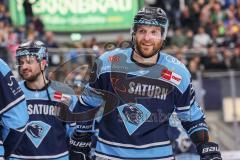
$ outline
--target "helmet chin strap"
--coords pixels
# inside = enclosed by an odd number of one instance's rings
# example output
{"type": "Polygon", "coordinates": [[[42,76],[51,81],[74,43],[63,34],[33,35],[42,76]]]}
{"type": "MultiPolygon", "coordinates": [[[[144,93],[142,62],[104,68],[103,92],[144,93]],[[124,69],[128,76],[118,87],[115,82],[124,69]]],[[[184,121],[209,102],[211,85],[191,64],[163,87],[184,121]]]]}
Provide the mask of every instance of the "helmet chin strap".
{"type": "MultiPolygon", "coordinates": [[[[47,77],[44,72],[45,70],[46,69],[41,69],[41,64],[40,63],[42,62],[39,62],[39,66],[43,80],[44,84],[44,86],[46,89],[47,96],[49,101],[52,102],[52,101],[48,88],[48,86],[47,86],[49,82],[48,80],[46,82],[46,79],[49,79],[47,77]]],[[[45,65],[44,67],[46,67],[45,65]]]]}

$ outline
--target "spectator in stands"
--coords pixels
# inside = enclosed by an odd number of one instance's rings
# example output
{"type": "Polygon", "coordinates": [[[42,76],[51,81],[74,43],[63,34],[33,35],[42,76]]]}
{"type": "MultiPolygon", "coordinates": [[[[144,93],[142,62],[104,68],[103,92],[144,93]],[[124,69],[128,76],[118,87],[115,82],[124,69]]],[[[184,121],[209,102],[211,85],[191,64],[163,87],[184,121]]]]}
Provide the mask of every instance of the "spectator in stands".
{"type": "Polygon", "coordinates": [[[191,16],[191,12],[190,11],[189,6],[185,6],[185,7],[182,12],[181,15],[180,19],[181,21],[181,27],[184,28],[190,28],[190,26],[194,26],[192,27],[195,28],[195,22],[194,18],[196,17],[191,16]]]}
{"type": "Polygon", "coordinates": [[[26,27],[30,22],[31,24],[34,14],[32,9],[32,5],[35,3],[36,3],[37,0],[33,2],[30,2],[30,0],[24,0],[23,5],[24,11],[26,18],[26,27]]]}
{"type": "Polygon", "coordinates": [[[44,41],[47,47],[50,48],[58,48],[59,46],[58,45],[54,40],[54,36],[53,32],[49,31],[48,30],[45,34],[45,41],[44,41]]]}
{"type": "Polygon", "coordinates": [[[240,8],[238,8],[237,11],[236,15],[235,13],[236,19],[239,23],[240,21],[240,8]]]}
{"type": "Polygon", "coordinates": [[[211,22],[216,24],[218,21],[222,21],[224,17],[224,12],[222,12],[221,5],[219,1],[214,1],[214,3],[211,9],[211,11],[210,18],[211,22]]]}
{"type": "Polygon", "coordinates": [[[216,25],[215,27],[213,27],[210,34],[212,39],[212,44],[218,47],[222,46],[222,45],[224,41],[224,37],[220,35],[220,31],[219,33],[218,28],[216,25]]]}
{"type": "Polygon", "coordinates": [[[1,55],[0,53],[0,58],[7,62],[8,60],[8,53],[6,47],[7,42],[4,36],[3,37],[3,33],[0,32],[0,51],[1,55]]]}
{"type": "Polygon", "coordinates": [[[197,79],[197,71],[199,70],[200,64],[200,57],[199,56],[195,56],[189,60],[188,66],[187,66],[192,76],[192,79],[195,80],[197,79]]]}
{"type": "Polygon", "coordinates": [[[16,36],[18,36],[14,29],[14,27],[10,26],[8,27],[7,28],[8,35],[7,44],[7,48],[9,55],[7,55],[11,58],[9,58],[10,62],[14,63],[15,61],[15,53],[17,48],[19,44],[18,41],[18,37],[16,36]]]}
{"type": "Polygon", "coordinates": [[[8,12],[6,7],[5,7],[3,3],[0,3],[0,21],[4,22],[6,25],[11,25],[12,23],[9,12],[8,12]]]}
{"type": "Polygon", "coordinates": [[[41,17],[34,17],[33,19],[33,23],[35,31],[37,31],[38,35],[38,39],[39,37],[41,40],[44,35],[45,29],[44,28],[44,24],[40,18],[41,17]]]}
{"type": "Polygon", "coordinates": [[[7,41],[8,35],[7,28],[4,22],[2,21],[0,21],[0,33],[3,38],[6,43],[7,41]]]}
{"type": "Polygon", "coordinates": [[[171,44],[173,48],[178,48],[180,49],[188,46],[186,46],[187,44],[187,40],[188,40],[186,35],[182,29],[181,28],[177,28],[175,31],[174,35],[171,37],[171,44]]]}
{"type": "Polygon", "coordinates": [[[27,40],[27,32],[25,27],[21,26],[17,28],[16,27],[16,31],[18,36],[18,42],[22,42],[27,40]]]}
{"type": "Polygon", "coordinates": [[[232,54],[230,50],[226,48],[223,48],[222,51],[222,58],[224,65],[225,63],[226,68],[230,68],[231,66],[231,62],[232,54]]]}
{"type": "Polygon", "coordinates": [[[201,59],[203,60],[201,60],[205,70],[213,70],[213,71],[225,69],[227,68],[223,61],[221,60],[220,55],[217,51],[217,50],[216,46],[210,45],[209,45],[207,50],[207,54],[206,56],[201,59]]]}
{"type": "Polygon", "coordinates": [[[37,35],[38,35],[36,31],[35,30],[33,23],[29,23],[28,27],[27,28],[27,40],[29,41],[33,41],[37,39],[37,35]]]}
{"type": "Polygon", "coordinates": [[[226,33],[225,31],[224,37],[223,46],[228,48],[232,48],[236,47],[237,42],[238,28],[236,28],[234,26],[226,28],[226,33]],[[237,32],[233,30],[237,29],[237,32]]]}
{"type": "Polygon", "coordinates": [[[193,38],[194,34],[192,30],[190,29],[189,28],[186,32],[187,40],[186,44],[188,48],[192,48],[193,42],[193,38]]]}
{"type": "Polygon", "coordinates": [[[236,48],[235,47],[232,58],[231,59],[231,68],[236,70],[240,70],[240,47],[236,48]]]}
{"type": "Polygon", "coordinates": [[[240,24],[240,20],[239,22],[238,19],[237,19],[235,14],[237,13],[237,10],[236,10],[234,5],[230,5],[229,9],[226,11],[226,18],[224,19],[224,23],[225,27],[230,29],[233,24],[238,24],[236,25],[240,24]]]}
{"type": "Polygon", "coordinates": [[[202,26],[201,25],[198,29],[198,30],[197,34],[194,35],[193,40],[193,47],[197,49],[206,48],[211,42],[212,41],[210,36],[205,32],[205,28],[202,26]]]}
{"type": "Polygon", "coordinates": [[[211,0],[210,2],[203,6],[202,7],[201,12],[200,10],[199,21],[199,25],[204,26],[205,26],[211,21],[210,17],[211,13],[211,9],[213,5],[213,3],[211,0]]]}
{"type": "Polygon", "coordinates": [[[223,7],[226,8],[224,9],[229,8],[230,5],[236,5],[237,4],[237,0],[223,0],[223,7]]]}
{"type": "Polygon", "coordinates": [[[200,25],[200,21],[199,20],[201,9],[199,4],[197,3],[199,2],[193,1],[190,7],[190,16],[194,23],[193,22],[193,26],[189,26],[192,30],[193,28],[193,30],[195,33],[200,25]]]}

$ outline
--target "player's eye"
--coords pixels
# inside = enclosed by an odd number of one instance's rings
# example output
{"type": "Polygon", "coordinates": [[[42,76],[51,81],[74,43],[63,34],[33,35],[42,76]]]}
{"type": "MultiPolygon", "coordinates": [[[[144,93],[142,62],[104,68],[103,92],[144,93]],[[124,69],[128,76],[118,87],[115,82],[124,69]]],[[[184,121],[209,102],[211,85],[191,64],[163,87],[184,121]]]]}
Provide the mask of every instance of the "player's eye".
{"type": "Polygon", "coordinates": [[[29,56],[24,57],[23,59],[19,59],[18,61],[18,65],[22,65],[26,64],[31,65],[35,62],[35,57],[29,56]]]}
{"type": "Polygon", "coordinates": [[[140,29],[136,32],[141,33],[146,33],[146,31],[142,29],[140,29]]]}
{"type": "Polygon", "coordinates": [[[151,30],[151,34],[154,36],[159,36],[161,34],[160,30],[153,30],[152,32],[151,30]]]}

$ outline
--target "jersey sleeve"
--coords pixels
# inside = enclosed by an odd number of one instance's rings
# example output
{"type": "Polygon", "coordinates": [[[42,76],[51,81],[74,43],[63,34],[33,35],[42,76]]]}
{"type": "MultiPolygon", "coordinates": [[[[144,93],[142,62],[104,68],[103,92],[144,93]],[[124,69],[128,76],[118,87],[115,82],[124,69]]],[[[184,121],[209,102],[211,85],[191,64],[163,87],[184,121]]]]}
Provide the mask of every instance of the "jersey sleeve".
{"type": "Polygon", "coordinates": [[[201,108],[195,99],[195,92],[191,82],[189,79],[189,82],[185,90],[182,92],[178,90],[175,93],[174,97],[175,101],[175,110],[177,114],[177,116],[181,122],[184,128],[190,136],[195,132],[200,130],[204,130],[208,131],[207,124],[206,126],[205,120],[205,116],[201,108]]]}
{"type": "MultiPolygon", "coordinates": [[[[68,109],[71,111],[72,111],[79,105],[78,98],[75,94],[74,90],[66,84],[56,81],[51,81],[50,88],[51,86],[51,91],[53,92],[52,99],[60,106],[58,107],[62,107],[62,104],[67,105],[68,109]]],[[[66,122],[66,133],[69,138],[72,134],[76,125],[76,123],[66,122]]]]}
{"type": "MultiPolygon", "coordinates": [[[[100,107],[104,102],[104,101],[101,96],[101,93],[100,93],[103,88],[103,85],[101,85],[101,80],[99,74],[100,65],[101,65],[99,60],[96,60],[92,69],[90,77],[89,83],[85,86],[83,91],[79,97],[79,102],[78,107],[75,107],[73,111],[74,112],[80,112],[82,113],[97,107],[100,107]]],[[[76,131],[79,132],[94,132],[95,130],[95,119],[92,119],[92,120],[81,122],[77,122],[76,131]]]]}
{"type": "Polygon", "coordinates": [[[89,82],[85,87],[82,93],[79,97],[79,99],[81,103],[85,109],[83,110],[85,110],[92,107],[96,107],[100,106],[103,102],[102,98],[99,95],[97,91],[103,90],[103,85],[100,83],[102,82],[99,74],[99,70],[101,69],[102,64],[100,60],[96,60],[96,61],[92,69],[89,82]]]}
{"type": "Polygon", "coordinates": [[[14,151],[21,139],[24,133],[26,125],[28,121],[29,115],[28,117],[27,107],[24,94],[23,93],[12,73],[10,69],[6,64],[1,61],[1,66],[0,80],[1,78],[0,85],[0,95],[1,99],[0,104],[0,112],[1,116],[2,128],[1,137],[3,142],[4,143],[0,144],[4,146],[4,151],[2,148],[1,150],[2,155],[4,153],[6,157],[10,155],[12,151],[14,151]]]}
{"type": "Polygon", "coordinates": [[[2,100],[0,102],[0,114],[2,114],[6,112],[12,108],[19,103],[20,103],[25,100],[25,97],[19,85],[9,68],[3,68],[1,73],[0,74],[0,95],[2,100]]]}

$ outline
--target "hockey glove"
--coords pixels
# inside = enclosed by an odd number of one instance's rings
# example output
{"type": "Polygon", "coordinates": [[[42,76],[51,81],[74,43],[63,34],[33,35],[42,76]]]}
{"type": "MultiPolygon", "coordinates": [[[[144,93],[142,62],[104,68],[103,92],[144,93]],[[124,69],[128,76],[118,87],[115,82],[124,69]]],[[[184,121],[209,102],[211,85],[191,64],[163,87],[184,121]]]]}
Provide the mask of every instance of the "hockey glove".
{"type": "Polygon", "coordinates": [[[84,133],[78,132],[74,132],[72,136],[70,138],[70,152],[69,154],[70,160],[90,160],[91,142],[91,138],[93,134],[94,133],[88,132],[82,132],[84,133]]]}
{"type": "Polygon", "coordinates": [[[197,151],[201,158],[201,160],[222,160],[220,151],[219,150],[218,144],[217,144],[213,142],[208,142],[204,144],[197,145],[197,151]]]}

